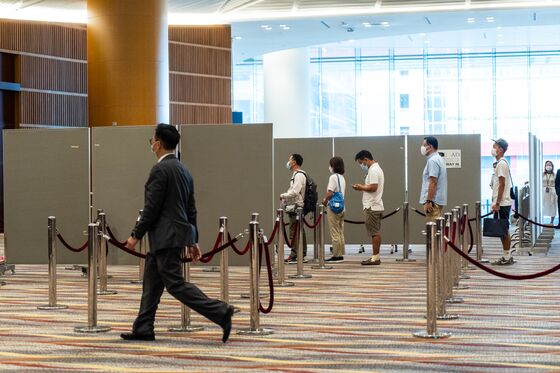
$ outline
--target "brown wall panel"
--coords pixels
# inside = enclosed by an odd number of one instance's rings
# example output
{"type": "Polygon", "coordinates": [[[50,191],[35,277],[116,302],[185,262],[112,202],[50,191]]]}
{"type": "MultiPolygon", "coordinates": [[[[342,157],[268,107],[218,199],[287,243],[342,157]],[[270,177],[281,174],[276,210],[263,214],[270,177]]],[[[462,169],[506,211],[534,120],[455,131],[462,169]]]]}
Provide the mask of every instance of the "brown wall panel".
{"type": "Polygon", "coordinates": [[[209,124],[207,123],[216,124],[226,124],[231,123],[231,108],[225,107],[200,106],[176,104],[171,104],[171,108],[170,112],[171,118],[171,124],[209,124]]]}
{"type": "Polygon", "coordinates": [[[22,124],[37,124],[53,126],[70,127],[87,127],[87,97],[81,96],[74,96],[36,92],[24,92],[21,92],[22,119],[21,120],[22,124]]]}
{"type": "Polygon", "coordinates": [[[218,105],[231,105],[231,81],[228,79],[203,77],[199,76],[170,74],[170,91],[171,89],[170,100],[173,102],[183,102],[218,105]]]}
{"type": "Polygon", "coordinates": [[[87,94],[87,64],[83,62],[77,62],[62,60],[44,58],[25,55],[20,56],[21,64],[21,86],[26,88],[87,94]]]}
{"type": "Polygon", "coordinates": [[[230,26],[176,26],[170,27],[169,34],[169,40],[172,41],[218,47],[225,48],[231,48],[231,30],[230,26]]]}
{"type": "Polygon", "coordinates": [[[216,49],[187,45],[175,44],[170,41],[169,50],[170,56],[169,63],[170,72],[185,72],[198,74],[222,76],[227,77],[231,76],[231,50],[216,49]]]}

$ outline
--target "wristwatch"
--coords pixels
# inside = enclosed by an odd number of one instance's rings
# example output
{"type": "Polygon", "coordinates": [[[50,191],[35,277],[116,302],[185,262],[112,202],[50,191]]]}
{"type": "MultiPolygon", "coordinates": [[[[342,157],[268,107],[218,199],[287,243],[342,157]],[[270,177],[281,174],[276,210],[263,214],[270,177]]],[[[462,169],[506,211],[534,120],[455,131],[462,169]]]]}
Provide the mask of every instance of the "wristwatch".
{"type": "Polygon", "coordinates": [[[432,206],[433,208],[434,202],[431,200],[426,200],[424,203],[424,205],[428,203],[430,203],[432,206]]]}

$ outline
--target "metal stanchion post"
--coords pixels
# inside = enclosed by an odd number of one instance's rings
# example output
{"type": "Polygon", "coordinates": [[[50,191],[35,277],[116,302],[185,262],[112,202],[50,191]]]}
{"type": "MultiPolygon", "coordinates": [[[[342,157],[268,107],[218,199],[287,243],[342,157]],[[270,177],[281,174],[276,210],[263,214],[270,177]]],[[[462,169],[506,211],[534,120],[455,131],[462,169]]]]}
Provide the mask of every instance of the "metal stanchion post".
{"type": "MultiPolygon", "coordinates": [[[[468,204],[463,204],[461,211],[462,221],[464,221],[464,231],[462,231],[461,240],[460,242],[461,246],[462,252],[468,255],[468,233],[467,235],[468,227],[468,204]]],[[[470,279],[470,276],[469,276],[463,272],[466,270],[472,269],[468,263],[465,259],[461,258],[460,260],[462,273],[460,275],[460,279],[470,279]]]]}
{"type": "MultiPolygon", "coordinates": [[[[191,325],[191,310],[185,305],[181,303],[181,325],[177,327],[172,327],[167,330],[173,332],[194,332],[204,330],[204,326],[191,325]]],[[[186,261],[183,265],[183,275],[186,282],[190,282],[190,263],[186,261]]],[[[185,258],[187,255],[187,248],[185,248],[183,254],[185,258]]]]}
{"type": "MultiPolygon", "coordinates": [[[[452,250],[448,247],[445,253],[445,275],[446,299],[446,303],[451,304],[463,303],[464,300],[460,297],[456,297],[453,295],[454,275],[454,266],[452,250]]],[[[444,214],[445,220],[445,224],[448,229],[449,238],[451,238],[453,233],[452,229],[453,225],[453,214],[448,212],[444,214]]]]}
{"type": "Polygon", "coordinates": [[[48,272],[49,298],[49,304],[36,307],[41,310],[56,310],[69,308],[67,307],[69,306],[57,304],[57,274],[56,247],[57,249],[56,240],[56,217],[52,216],[48,216],[48,257],[49,261],[48,272]]]}
{"type": "Polygon", "coordinates": [[[440,233],[436,245],[436,251],[438,256],[437,261],[438,261],[437,274],[437,320],[444,320],[457,319],[459,315],[448,314],[446,308],[446,301],[450,287],[447,277],[446,266],[445,239],[444,240],[445,235],[446,219],[441,217],[436,219],[436,231],[440,233]]]}
{"type": "MultiPolygon", "coordinates": [[[[313,230],[313,259],[310,260],[309,263],[319,263],[319,233],[318,226],[316,226],[313,230]]],[[[319,204],[317,204],[315,210],[313,211],[312,224],[316,224],[315,223],[320,215],[319,206],[319,204]]]]}
{"type": "MultiPolygon", "coordinates": [[[[462,258],[457,254],[450,252],[453,259],[454,275],[454,289],[461,290],[466,289],[469,287],[460,283],[460,280],[464,278],[462,271],[462,258]]],[[[452,210],[457,210],[456,215],[456,244],[458,247],[462,247],[463,237],[462,226],[463,216],[464,218],[463,207],[457,206],[452,210]]]]}
{"type": "Polygon", "coordinates": [[[405,201],[403,204],[403,258],[396,259],[397,262],[414,262],[417,260],[409,258],[410,235],[409,216],[409,203],[405,201]]]}
{"type": "Polygon", "coordinates": [[[305,279],[312,278],[312,275],[304,274],[303,255],[303,234],[304,236],[303,210],[300,206],[297,209],[297,219],[299,228],[299,232],[297,242],[297,274],[289,276],[289,278],[294,279],[305,279]]]}
{"type": "Polygon", "coordinates": [[[325,232],[325,222],[327,213],[324,205],[318,203],[318,215],[321,219],[320,223],[316,228],[317,235],[316,236],[318,243],[317,247],[318,249],[318,265],[311,268],[315,269],[331,269],[334,267],[325,265],[325,252],[324,248],[325,232]]]}
{"type": "Polygon", "coordinates": [[[106,332],[112,329],[109,327],[97,325],[97,261],[98,247],[97,247],[99,231],[99,223],[90,223],[88,226],[88,325],[83,327],[76,327],[74,332],[87,333],[93,333],[106,332]]]}
{"type": "Polygon", "coordinates": [[[284,251],[284,213],[283,209],[277,209],[277,216],[276,220],[279,225],[279,230],[277,234],[277,259],[278,257],[277,266],[277,281],[275,284],[276,287],[289,287],[294,286],[294,283],[285,281],[285,274],[284,251]]]}
{"type": "Polygon", "coordinates": [[[476,224],[475,234],[476,244],[476,258],[478,262],[483,263],[489,263],[489,260],[482,257],[483,253],[482,240],[482,223],[481,202],[477,201],[475,204],[476,224]]]}
{"type": "MultiPolygon", "coordinates": [[[[254,213],[251,214],[251,221],[259,222],[259,213],[254,212],[254,213]]],[[[251,295],[250,293],[243,293],[239,296],[243,299],[250,299],[251,295]]]]}
{"type": "MultiPolygon", "coordinates": [[[[220,258],[220,268],[221,290],[221,300],[227,303],[229,302],[229,259],[228,250],[222,250],[220,258]]],[[[222,245],[226,244],[228,240],[228,217],[220,217],[219,219],[220,231],[222,235],[221,244],[222,245]]]]}
{"type": "Polygon", "coordinates": [[[98,217],[100,232],[98,236],[98,248],[99,250],[98,259],[99,287],[97,294],[100,295],[110,295],[117,294],[117,291],[107,289],[107,282],[108,278],[107,267],[107,253],[105,245],[104,246],[105,240],[104,235],[107,231],[106,216],[105,212],[102,210],[98,210],[98,217]]]}
{"type": "MultiPolygon", "coordinates": [[[[143,283],[143,279],[145,266],[145,259],[143,258],[139,258],[139,277],[137,280],[133,280],[129,281],[130,283],[135,284],[141,284],[143,283]]],[[[147,250],[146,249],[146,239],[147,235],[146,233],[138,243],[139,247],[138,249],[141,254],[146,254],[147,250]]],[[[143,209],[139,209],[139,214],[137,218],[137,224],[140,220],[143,212],[143,209]]]]}
{"type": "Polygon", "coordinates": [[[273,330],[265,329],[260,327],[259,293],[259,239],[260,241],[259,232],[259,221],[251,221],[249,226],[251,245],[251,252],[250,275],[251,279],[250,288],[250,327],[246,329],[241,329],[236,333],[244,335],[265,335],[272,334],[273,330]]]}
{"type": "Polygon", "coordinates": [[[428,222],[426,225],[426,233],[427,231],[426,242],[427,268],[427,331],[422,331],[414,332],[412,336],[423,338],[430,338],[435,339],[448,337],[452,334],[444,332],[438,332],[437,327],[437,277],[438,255],[436,251],[437,249],[438,235],[436,231],[436,224],[432,222],[428,222]]]}

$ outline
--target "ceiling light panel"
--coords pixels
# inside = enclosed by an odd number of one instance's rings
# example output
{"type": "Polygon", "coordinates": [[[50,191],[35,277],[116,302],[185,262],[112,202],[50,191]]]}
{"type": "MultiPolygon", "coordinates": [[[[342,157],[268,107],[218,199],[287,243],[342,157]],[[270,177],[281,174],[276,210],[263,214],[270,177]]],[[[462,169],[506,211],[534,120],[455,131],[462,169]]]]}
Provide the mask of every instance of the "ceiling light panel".
{"type": "Polygon", "coordinates": [[[340,0],[299,0],[298,5],[298,9],[315,9],[340,8],[342,5],[344,8],[353,7],[358,7],[362,8],[367,7],[372,7],[376,4],[370,0],[347,0],[342,3],[340,0]]]}
{"type": "Polygon", "coordinates": [[[440,6],[459,5],[463,5],[465,2],[465,0],[383,0],[382,4],[382,8],[385,8],[393,6],[406,6],[410,7],[425,6],[440,6]]]}

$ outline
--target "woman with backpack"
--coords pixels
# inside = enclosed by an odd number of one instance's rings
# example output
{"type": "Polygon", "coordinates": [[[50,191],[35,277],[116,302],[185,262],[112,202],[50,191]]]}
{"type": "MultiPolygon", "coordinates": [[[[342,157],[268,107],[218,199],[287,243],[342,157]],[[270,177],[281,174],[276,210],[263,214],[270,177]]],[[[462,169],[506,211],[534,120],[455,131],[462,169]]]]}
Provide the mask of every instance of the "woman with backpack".
{"type": "Polygon", "coordinates": [[[322,202],[327,208],[327,219],[329,224],[333,253],[332,257],[326,260],[326,262],[335,263],[340,263],[344,262],[345,245],[344,232],[344,198],[346,183],[343,176],[344,172],[344,163],[342,157],[332,157],[329,162],[329,171],[331,175],[328,182],[327,191],[322,202]]]}

